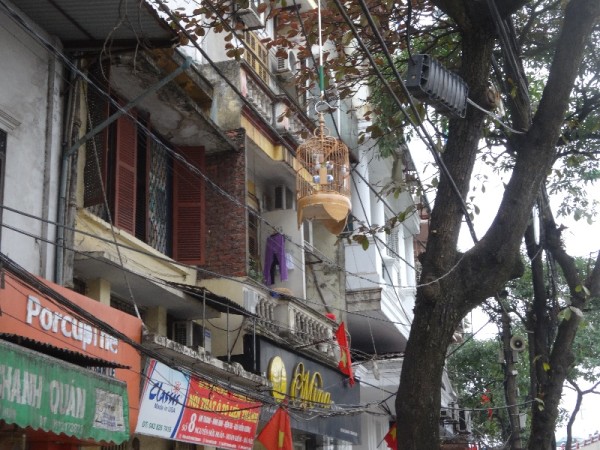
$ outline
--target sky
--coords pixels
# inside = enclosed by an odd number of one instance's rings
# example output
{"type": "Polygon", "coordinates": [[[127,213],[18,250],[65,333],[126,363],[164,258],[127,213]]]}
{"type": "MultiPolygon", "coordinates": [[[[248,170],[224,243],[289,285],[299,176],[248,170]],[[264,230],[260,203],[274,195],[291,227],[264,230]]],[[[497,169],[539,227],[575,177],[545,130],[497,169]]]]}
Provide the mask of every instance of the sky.
{"type": "MultiPolygon", "coordinates": [[[[478,187],[468,195],[474,195],[473,201],[481,211],[474,216],[473,222],[477,238],[481,238],[491,223],[501,200],[504,189],[501,179],[493,174],[488,168],[482,165],[477,165],[475,171],[477,180],[487,176],[484,192],[478,187]]],[[[600,250],[600,219],[591,225],[585,220],[576,221],[572,218],[556,217],[556,222],[566,227],[561,234],[568,253],[573,256],[588,257],[591,252],[596,252],[600,250]]],[[[583,403],[573,428],[573,436],[584,438],[600,429],[600,420],[597,413],[600,408],[600,396],[591,394],[584,398],[583,403]]],[[[471,322],[473,331],[481,329],[477,334],[477,339],[493,339],[497,337],[498,331],[497,326],[488,324],[488,316],[478,309],[472,312],[468,318],[471,322]]],[[[430,153],[427,149],[423,148],[415,152],[411,152],[418,168],[431,161],[430,153]]],[[[562,406],[570,412],[575,404],[575,393],[568,389],[564,389],[562,406]]],[[[459,242],[459,248],[464,251],[472,246],[473,242],[466,226],[464,225],[459,242]]],[[[433,170],[430,166],[424,173],[420,173],[422,182],[427,183],[427,179],[434,175],[433,170]]],[[[589,195],[600,202],[600,190],[598,186],[589,189],[589,195]]],[[[566,426],[557,429],[556,435],[558,440],[566,436],[566,426]]],[[[582,384],[582,390],[590,387],[582,384]]],[[[552,210],[556,210],[557,202],[552,210]]]]}
{"type": "MultiPolygon", "coordinates": [[[[557,216],[556,222],[565,226],[562,235],[566,250],[573,256],[589,257],[590,253],[600,251],[600,221],[590,224],[584,220],[576,221],[572,219],[557,216]]],[[[600,429],[600,420],[597,413],[600,408],[600,396],[591,394],[584,398],[582,406],[573,427],[573,436],[584,438],[600,429]]],[[[491,179],[486,189],[485,200],[477,203],[481,211],[475,218],[474,224],[477,236],[481,237],[491,222],[497,206],[501,198],[503,190],[502,182],[497,179],[491,179]]],[[[483,326],[485,327],[478,333],[478,339],[487,339],[496,338],[499,329],[494,325],[485,325],[489,318],[480,310],[474,310],[470,317],[474,332],[483,326]]],[[[576,397],[574,391],[564,388],[563,393],[563,400],[561,406],[570,411],[574,408],[576,397]]],[[[466,249],[473,244],[469,234],[465,229],[461,236],[461,246],[466,249]]],[[[566,436],[566,425],[557,429],[556,435],[558,439],[566,436]]],[[[590,189],[589,195],[600,201],[600,189],[590,189]]],[[[591,385],[582,383],[582,389],[587,389],[591,385]]]]}

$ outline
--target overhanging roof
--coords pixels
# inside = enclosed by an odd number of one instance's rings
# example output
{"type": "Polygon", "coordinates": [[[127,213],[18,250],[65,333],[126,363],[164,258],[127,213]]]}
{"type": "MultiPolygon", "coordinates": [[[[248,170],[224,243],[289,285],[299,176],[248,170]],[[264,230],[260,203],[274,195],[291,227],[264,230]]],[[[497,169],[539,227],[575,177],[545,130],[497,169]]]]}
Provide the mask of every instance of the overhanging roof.
{"type": "Polygon", "coordinates": [[[66,49],[85,51],[106,48],[107,52],[123,49],[130,49],[142,46],[155,48],[171,46],[176,38],[176,34],[145,1],[141,0],[18,0],[17,4],[19,9],[51,35],[58,37],[66,49]]]}
{"type": "Polygon", "coordinates": [[[222,313],[227,313],[245,316],[246,317],[257,317],[241,305],[225,297],[218,295],[203,287],[183,284],[174,282],[165,282],[168,284],[190,295],[200,301],[206,301],[206,304],[222,313]]]}

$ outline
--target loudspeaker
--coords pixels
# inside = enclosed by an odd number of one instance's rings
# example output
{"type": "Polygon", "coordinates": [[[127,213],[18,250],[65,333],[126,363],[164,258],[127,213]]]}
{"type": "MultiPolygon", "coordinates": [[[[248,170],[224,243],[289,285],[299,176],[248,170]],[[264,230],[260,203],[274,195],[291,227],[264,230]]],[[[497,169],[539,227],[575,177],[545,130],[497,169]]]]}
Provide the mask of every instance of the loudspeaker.
{"type": "Polygon", "coordinates": [[[510,342],[510,346],[513,351],[520,352],[524,351],[526,347],[526,343],[523,337],[516,335],[511,338],[510,342]]]}

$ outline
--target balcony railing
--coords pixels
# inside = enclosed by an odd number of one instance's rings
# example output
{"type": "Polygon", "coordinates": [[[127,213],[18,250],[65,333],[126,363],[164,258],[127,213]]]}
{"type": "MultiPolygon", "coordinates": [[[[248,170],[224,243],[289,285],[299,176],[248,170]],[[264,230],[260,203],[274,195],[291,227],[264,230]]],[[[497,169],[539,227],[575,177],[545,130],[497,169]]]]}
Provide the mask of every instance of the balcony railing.
{"type": "Polygon", "coordinates": [[[307,350],[313,350],[326,357],[334,357],[334,347],[333,339],[335,323],[318,312],[308,308],[290,295],[274,291],[272,294],[259,294],[255,312],[259,318],[257,324],[263,330],[284,338],[297,346],[307,350]]]}

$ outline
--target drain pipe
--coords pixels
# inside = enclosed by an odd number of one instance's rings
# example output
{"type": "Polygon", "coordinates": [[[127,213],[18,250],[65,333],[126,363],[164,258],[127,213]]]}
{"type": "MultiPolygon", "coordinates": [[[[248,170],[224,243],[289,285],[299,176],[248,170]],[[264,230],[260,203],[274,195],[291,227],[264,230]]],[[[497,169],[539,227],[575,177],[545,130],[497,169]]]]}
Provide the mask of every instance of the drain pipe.
{"type": "Polygon", "coordinates": [[[191,66],[192,62],[191,58],[187,57],[180,67],[152,86],[124,106],[119,108],[117,112],[95,127],[69,147],[66,141],[63,145],[63,154],[61,164],[58,206],[57,245],[55,275],[55,282],[60,285],[64,285],[64,252],[65,228],[68,176],[69,165],[71,158],[80,147],[84,145],[87,141],[124,115],[144,98],[148,95],[155,92],[167,84],[182,73],[191,66]]]}

